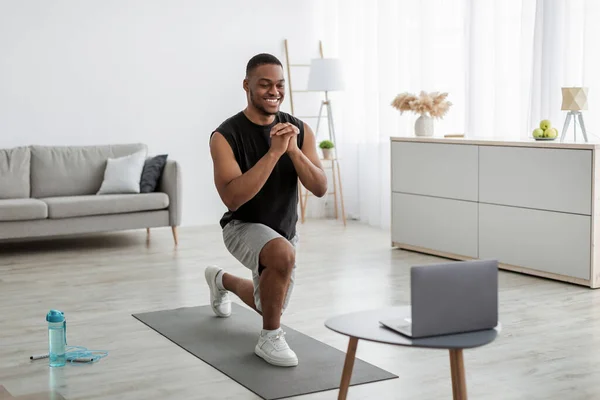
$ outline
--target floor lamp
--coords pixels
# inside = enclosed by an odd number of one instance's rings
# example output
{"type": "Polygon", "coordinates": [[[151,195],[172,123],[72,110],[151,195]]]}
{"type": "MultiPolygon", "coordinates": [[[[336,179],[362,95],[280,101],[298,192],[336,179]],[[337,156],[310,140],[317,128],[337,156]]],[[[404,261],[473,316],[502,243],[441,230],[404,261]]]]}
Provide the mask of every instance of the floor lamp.
{"type": "MultiPolygon", "coordinates": [[[[329,139],[334,145],[337,150],[337,147],[331,102],[328,97],[328,92],[344,90],[344,83],[343,74],[340,61],[338,59],[326,58],[318,58],[311,61],[307,87],[307,91],[325,92],[325,99],[321,102],[315,135],[318,139],[321,119],[323,118],[323,110],[325,107],[328,126],[329,139]]],[[[334,190],[330,194],[334,195],[335,211],[335,218],[338,219],[338,205],[337,198],[339,189],[342,219],[345,227],[346,220],[341,179],[340,169],[337,155],[329,160],[325,157],[331,164],[334,190]],[[336,171],[337,173],[337,182],[336,179],[336,171]]],[[[306,208],[309,192],[306,190],[302,220],[304,220],[304,212],[306,208]]]]}
{"type": "Polygon", "coordinates": [[[562,101],[561,110],[564,110],[568,111],[563,128],[560,141],[564,141],[571,119],[573,119],[574,133],[574,141],[576,141],[577,127],[577,121],[579,123],[585,142],[588,142],[587,132],[586,131],[581,110],[587,110],[587,100],[588,88],[580,87],[567,87],[562,89],[562,101]]]}
{"type": "Polygon", "coordinates": [[[323,116],[323,109],[326,108],[330,140],[337,146],[332,112],[331,107],[331,101],[328,97],[328,92],[344,90],[344,83],[341,65],[339,59],[325,58],[318,58],[311,61],[307,87],[307,91],[314,91],[325,92],[325,99],[321,103],[315,136],[318,136],[320,123],[323,116]]]}

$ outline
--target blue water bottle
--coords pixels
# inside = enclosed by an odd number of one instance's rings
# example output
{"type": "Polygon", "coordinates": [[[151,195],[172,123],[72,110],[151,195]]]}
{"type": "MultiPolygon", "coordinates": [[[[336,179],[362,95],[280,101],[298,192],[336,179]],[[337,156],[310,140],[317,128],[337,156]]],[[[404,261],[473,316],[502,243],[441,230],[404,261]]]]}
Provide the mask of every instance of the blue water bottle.
{"type": "Polygon", "coordinates": [[[46,320],[48,323],[49,347],[49,363],[50,367],[61,367],[66,365],[66,321],[63,312],[56,310],[50,310],[46,316],[46,320]]]}

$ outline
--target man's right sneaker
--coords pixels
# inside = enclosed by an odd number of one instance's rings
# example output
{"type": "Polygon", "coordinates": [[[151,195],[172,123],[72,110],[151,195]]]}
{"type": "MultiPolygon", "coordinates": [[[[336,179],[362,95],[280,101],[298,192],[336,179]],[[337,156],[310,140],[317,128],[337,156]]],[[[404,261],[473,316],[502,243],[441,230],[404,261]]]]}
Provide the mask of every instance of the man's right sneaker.
{"type": "Polygon", "coordinates": [[[220,317],[229,317],[231,314],[231,302],[229,297],[229,293],[227,290],[218,288],[216,277],[217,278],[218,273],[223,269],[215,266],[210,266],[205,269],[205,278],[210,290],[210,300],[211,306],[215,314],[220,317]]]}
{"type": "Polygon", "coordinates": [[[264,334],[262,332],[259,337],[257,345],[255,347],[255,354],[262,358],[267,362],[276,366],[287,367],[298,366],[298,359],[295,353],[290,348],[285,339],[285,333],[280,327],[278,330],[264,334]]]}

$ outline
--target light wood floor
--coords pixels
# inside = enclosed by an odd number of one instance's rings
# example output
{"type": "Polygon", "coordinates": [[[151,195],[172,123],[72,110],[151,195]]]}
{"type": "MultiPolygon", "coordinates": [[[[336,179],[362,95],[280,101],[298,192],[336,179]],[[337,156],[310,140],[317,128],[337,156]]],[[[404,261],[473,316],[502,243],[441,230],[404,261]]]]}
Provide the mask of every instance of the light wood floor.
{"type": "MultiPolygon", "coordinates": [[[[208,292],[203,275],[204,266],[217,263],[233,273],[248,274],[227,252],[222,243],[219,227],[180,228],[179,249],[174,249],[170,229],[154,229],[147,244],[145,230],[24,244],[0,245],[0,382],[14,397],[56,389],[67,399],[259,399],[254,394],[132,318],[131,313],[208,304],[208,292]],[[46,313],[49,308],[61,308],[67,315],[69,344],[110,351],[110,355],[96,364],[49,369],[46,361],[29,362],[29,355],[45,352],[47,347],[46,313]]],[[[507,272],[500,272],[500,315],[503,326],[502,337],[487,347],[464,352],[469,399],[600,399],[600,291],[507,272]]],[[[410,265],[437,262],[437,258],[390,248],[389,233],[350,222],[346,229],[337,221],[309,221],[300,228],[297,281],[293,299],[282,322],[345,352],[348,338],[324,328],[325,318],[339,313],[409,303],[408,274],[410,265]]],[[[402,348],[360,341],[357,357],[400,375],[399,379],[351,387],[348,399],[451,399],[451,391],[448,352],[402,348]]],[[[300,397],[306,400],[335,399],[338,391],[330,391],[300,397]]]]}

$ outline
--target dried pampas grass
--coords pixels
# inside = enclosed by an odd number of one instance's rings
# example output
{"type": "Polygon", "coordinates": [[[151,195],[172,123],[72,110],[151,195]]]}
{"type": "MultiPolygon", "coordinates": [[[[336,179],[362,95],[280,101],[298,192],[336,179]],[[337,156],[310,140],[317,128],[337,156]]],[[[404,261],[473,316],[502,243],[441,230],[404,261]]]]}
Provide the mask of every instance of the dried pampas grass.
{"type": "Polygon", "coordinates": [[[447,100],[448,93],[430,92],[421,91],[419,96],[409,93],[402,93],[396,96],[392,102],[391,105],[402,113],[406,111],[411,111],[422,115],[426,113],[435,118],[442,118],[448,111],[452,103],[447,100]]]}

